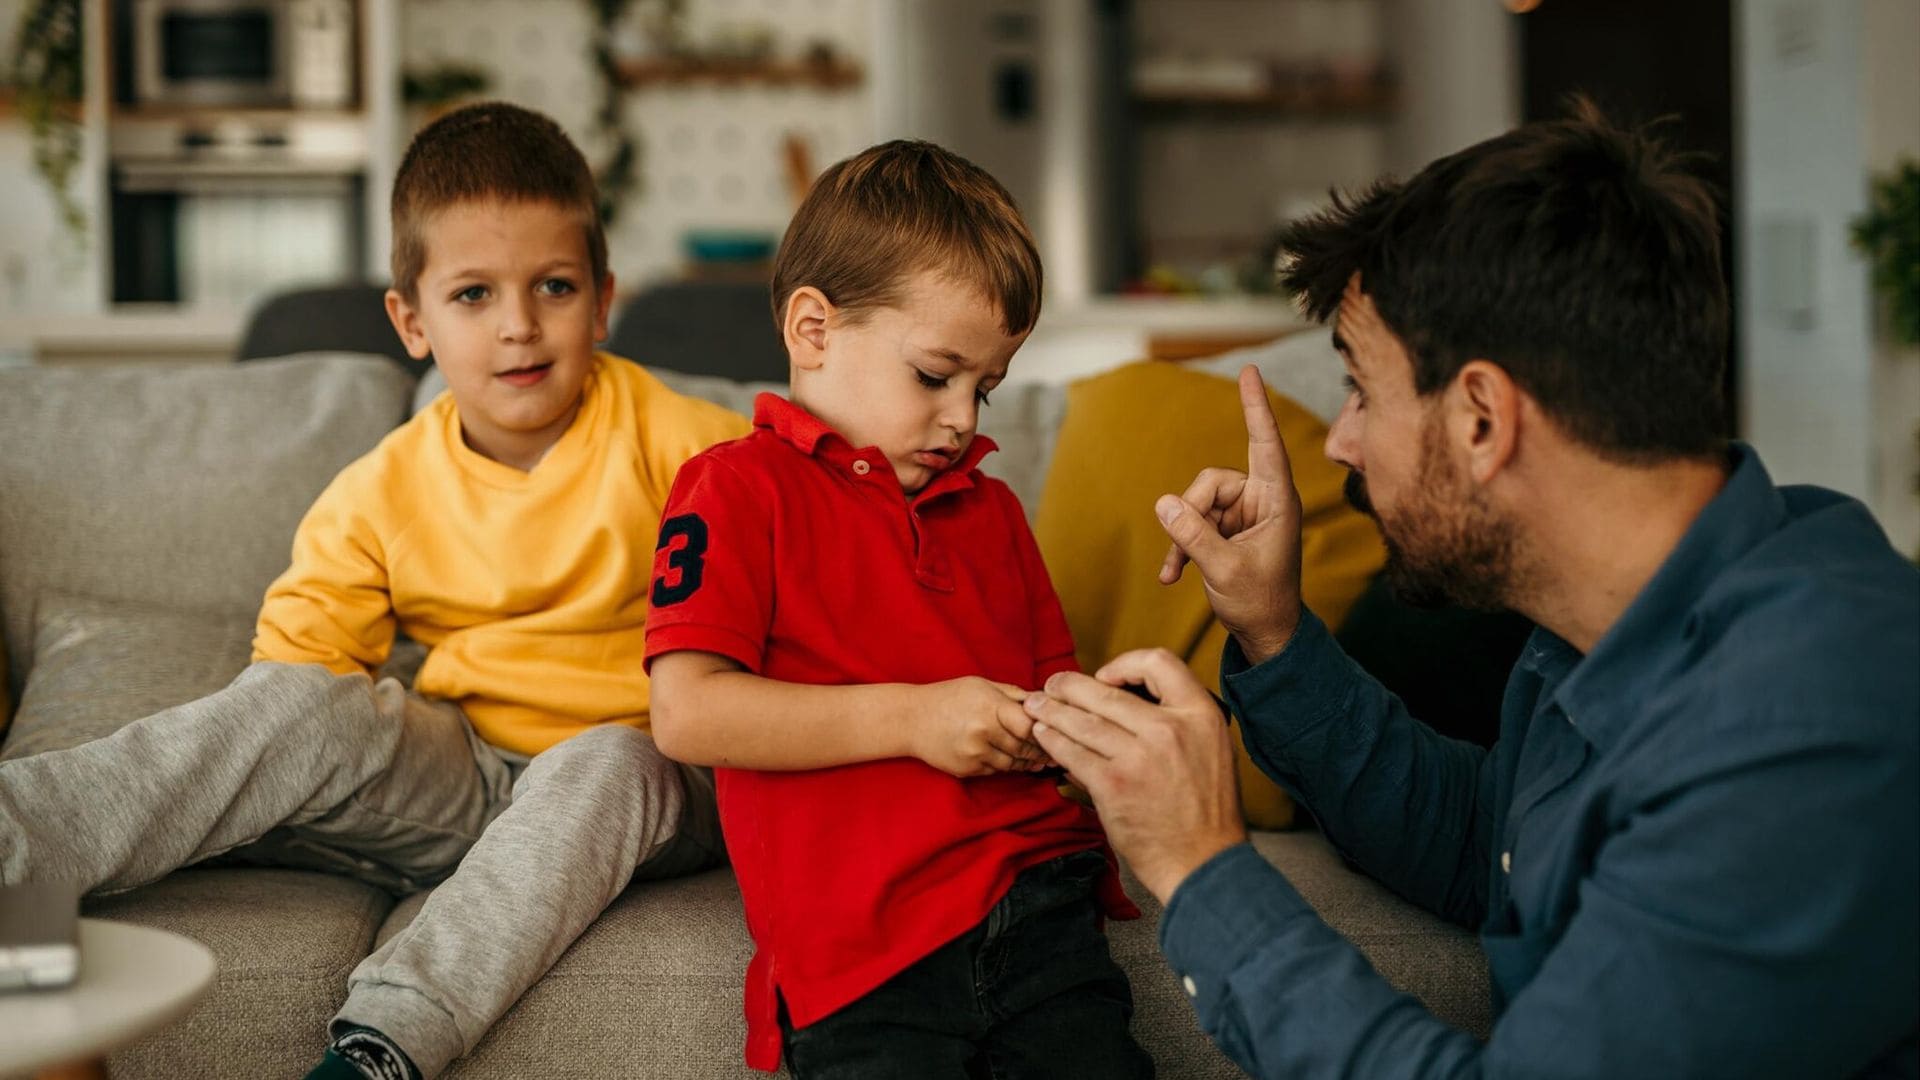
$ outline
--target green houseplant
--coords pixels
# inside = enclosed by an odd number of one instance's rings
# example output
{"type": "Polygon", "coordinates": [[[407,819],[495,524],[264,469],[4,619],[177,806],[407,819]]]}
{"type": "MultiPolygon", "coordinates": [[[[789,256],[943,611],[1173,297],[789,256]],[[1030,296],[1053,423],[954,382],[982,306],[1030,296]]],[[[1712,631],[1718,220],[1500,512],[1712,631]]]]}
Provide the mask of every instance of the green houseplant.
{"type": "Polygon", "coordinates": [[[76,236],[85,232],[87,216],[71,191],[71,179],[82,155],[81,104],[84,91],[84,43],[81,0],[27,0],[21,18],[7,80],[16,93],[19,110],[31,132],[34,165],[53,195],[64,222],[76,236]]]}
{"type": "Polygon", "coordinates": [[[1873,286],[1885,305],[1889,327],[1895,340],[1908,345],[1920,344],[1920,163],[1908,158],[1893,171],[1873,180],[1869,209],[1851,223],[1854,246],[1866,254],[1870,262],[1873,286]]]}

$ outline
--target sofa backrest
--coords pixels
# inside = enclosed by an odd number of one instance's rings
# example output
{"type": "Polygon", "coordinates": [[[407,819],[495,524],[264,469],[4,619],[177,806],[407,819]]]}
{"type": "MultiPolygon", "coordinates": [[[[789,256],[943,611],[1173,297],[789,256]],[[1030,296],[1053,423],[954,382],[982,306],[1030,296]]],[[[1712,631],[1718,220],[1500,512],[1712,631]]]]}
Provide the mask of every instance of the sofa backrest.
{"type": "MultiPolygon", "coordinates": [[[[993,438],[1001,449],[983,460],[981,470],[1008,483],[1031,516],[1036,509],[1065,405],[1065,387],[1052,384],[1028,383],[1003,386],[991,395],[992,404],[980,412],[979,431],[993,438]]],[[[714,403],[751,418],[756,396],[764,391],[787,395],[788,385],[782,382],[741,382],[721,376],[689,374],[669,368],[648,368],[675,392],[714,403]]],[[[422,377],[414,404],[416,412],[446,388],[444,380],[436,369],[422,377]]]]}
{"type": "Polygon", "coordinates": [[[0,615],[16,703],[27,676],[36,599],[48,593],[252,615],[270,581],[288,566],[294,529],[310,503],[340,469],[365,452],[405,417],[413,381],[388,359],[331,353],[225,367],[187,368],[0,368],[0,615]]]}

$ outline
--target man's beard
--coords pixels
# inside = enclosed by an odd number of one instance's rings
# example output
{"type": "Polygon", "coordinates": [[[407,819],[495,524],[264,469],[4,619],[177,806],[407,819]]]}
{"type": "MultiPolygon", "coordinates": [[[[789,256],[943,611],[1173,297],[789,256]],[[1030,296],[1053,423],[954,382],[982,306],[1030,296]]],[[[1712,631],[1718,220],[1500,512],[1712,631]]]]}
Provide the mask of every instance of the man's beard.
{"type": "Polygon", "coordinates": [[[1438,418],[1423,424],[1421,457],[1418,474],[1402,504],[1384,516],[1373,507],[1361,473],[1350,472],[1343,486],[1348,503],[1377,522],[1387,553],[1385,573],[1395,596],[1412,606],[1434,608],[1452,605],[1475,610],[1499,610],[1507,608],[1514,584],[1514,540],[1512,527],[1493,512],[1481,491],[1467,483],[1444,452],[1438,418]]]}

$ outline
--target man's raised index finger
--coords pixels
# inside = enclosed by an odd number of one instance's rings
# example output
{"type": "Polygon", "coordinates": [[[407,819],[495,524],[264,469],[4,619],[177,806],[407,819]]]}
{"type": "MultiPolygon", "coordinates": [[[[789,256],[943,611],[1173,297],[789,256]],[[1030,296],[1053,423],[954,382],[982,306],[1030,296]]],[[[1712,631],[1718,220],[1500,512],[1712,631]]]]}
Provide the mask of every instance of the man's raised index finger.
{"type": "Polygon", "coordinates": [[[1252,480],[1291,481],[1291,472],[1287,452],[1263,382],[1257,368],[1250,364],[1241,369],[1238,382],[1248,437],[1248,475],[1252,480]]]}

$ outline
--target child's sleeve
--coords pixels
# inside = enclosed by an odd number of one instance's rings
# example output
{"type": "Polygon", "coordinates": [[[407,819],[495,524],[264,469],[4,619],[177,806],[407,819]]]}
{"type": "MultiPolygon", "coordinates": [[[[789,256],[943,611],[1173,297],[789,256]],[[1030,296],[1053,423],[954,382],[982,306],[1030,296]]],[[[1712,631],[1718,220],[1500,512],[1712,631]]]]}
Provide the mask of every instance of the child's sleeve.
{"type": "Polygon", "coordinates": [[[1033,689],[1042,686],[1048,677],[1058,672],[1079,670],[1072,634],[1035,539],[1022,508],[1010,489],[1002,488],[1001,495],[1003,509],[1016,544],[1019,572],[1027,598],[1035,648],[1033,689]]]}
{"type": "Polygon", "coordinates": [[[693,650],[723,655],[756,673],[761,669],[773,605],[773,526],[771,499],[716,453],[706,453],[689,460],[678,472],[661,522],[649,598],[646,662],[672,651],[693,650]]]}
{"type": "Polygon", "coordinates": [[[268,588],[257,622],[252,660],[291,663],[321,663],[337,674],[370,673],[387,659],[395,633],[385,550],[357,495],[365,493],[361,478],[350,467],[323,492],[297,528],[290,567],[268,588]]]}

